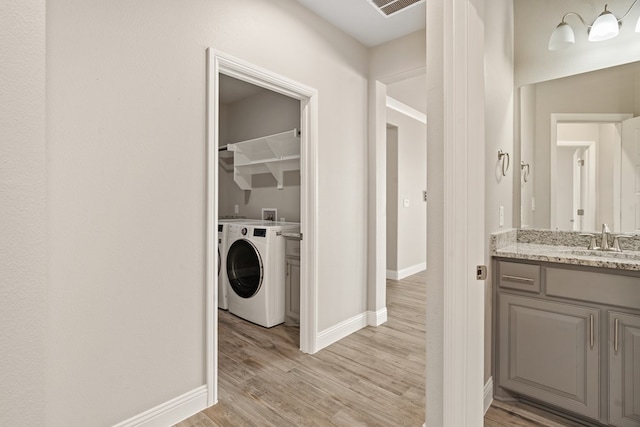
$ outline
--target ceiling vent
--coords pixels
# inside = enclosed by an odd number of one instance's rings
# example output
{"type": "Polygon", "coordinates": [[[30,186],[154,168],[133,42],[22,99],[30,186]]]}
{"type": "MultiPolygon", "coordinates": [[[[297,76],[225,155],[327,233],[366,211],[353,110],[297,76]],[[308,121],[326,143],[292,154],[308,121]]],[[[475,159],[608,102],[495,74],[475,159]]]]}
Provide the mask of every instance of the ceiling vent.
{"type": "Polygon", "coordinates": [[[412,6],[425,2],[425,0],[368,0],[376,10],[378,10],[383,16],[388,17],[412,6]]]}

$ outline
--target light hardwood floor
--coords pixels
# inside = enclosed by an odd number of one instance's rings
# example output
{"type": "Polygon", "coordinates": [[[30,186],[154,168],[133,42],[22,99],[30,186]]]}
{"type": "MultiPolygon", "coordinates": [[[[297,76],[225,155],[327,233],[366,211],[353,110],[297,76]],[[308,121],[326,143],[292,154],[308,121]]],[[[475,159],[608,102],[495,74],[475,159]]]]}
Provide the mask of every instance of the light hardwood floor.
{"type": "MultiPolygon", "coordinates": [[[[219,311],[219,403],[176,425],[177,427],[306,426],[422,426],[425,419],[425,291],[424,274],[418,274],[400,281],[387,280],[388,322],[376,328],[367,327],[311,356],[298,351],[298,329],[282,325],[269,329],[254,325],[223,311],[219,311]]],[[[550,424],[541,423],[544,417],[532,418],[520,407],[498,404],[490,409],[485,418],[485,426],[545,426],[554,427],[567,424],[550,424]]]]}

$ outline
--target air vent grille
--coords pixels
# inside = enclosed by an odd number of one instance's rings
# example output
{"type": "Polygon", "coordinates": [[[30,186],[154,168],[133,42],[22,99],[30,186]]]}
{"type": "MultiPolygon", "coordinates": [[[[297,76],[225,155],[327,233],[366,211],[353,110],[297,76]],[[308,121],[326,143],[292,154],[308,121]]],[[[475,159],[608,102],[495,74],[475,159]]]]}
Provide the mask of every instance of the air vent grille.
{"type": "Polygon", "coordinates": [[[403,10],[411,6],[416,5],[425,1],[426,0],[368,0],[375,8],[377,10],[386,17],[390,16],[403,10]]]}
{"type": "Polygon", "coordinates": [[[393,3],[397,0],[372,0],[372,4],[373,3],[379,8],[381,8],[391,3],[393,3]]]}

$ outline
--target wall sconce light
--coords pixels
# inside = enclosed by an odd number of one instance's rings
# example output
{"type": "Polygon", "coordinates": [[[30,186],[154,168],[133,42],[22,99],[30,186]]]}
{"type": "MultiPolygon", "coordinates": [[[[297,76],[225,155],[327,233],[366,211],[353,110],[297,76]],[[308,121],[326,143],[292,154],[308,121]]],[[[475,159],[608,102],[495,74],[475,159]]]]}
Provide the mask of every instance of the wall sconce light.
{"type": "MultiPolygon", "coordinates": [[[[607,9],[607,5],[605,5],[604,10],[594,21],[590,26],[581,15],[575,12],[569,12],[564,15],[561,22],[556,28],[551,35],[548,46],[548,50],[555,51],[565,48],[575,43],[575,35],[573,29],[565,20],[568,16],[573,15],[577,16],[582,24],[587,27],[588,35],[588,40],[592,42],[608,40],[617,36],[623,20],[625,19],[639,0],[634,0],[628,10],[621,18],[617,18],[614,14],[607,9]]],[[[640,18],[636,24],[635,31],[640,33],[640,18]]]]}

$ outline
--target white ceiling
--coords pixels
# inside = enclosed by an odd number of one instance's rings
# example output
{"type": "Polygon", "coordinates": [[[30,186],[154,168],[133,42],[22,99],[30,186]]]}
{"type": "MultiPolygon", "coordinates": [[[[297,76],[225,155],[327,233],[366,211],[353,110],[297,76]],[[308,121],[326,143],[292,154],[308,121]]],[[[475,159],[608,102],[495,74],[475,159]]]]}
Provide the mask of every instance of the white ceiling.
{"type": "Polygon", "coordinates": [[[371,47],[387,42],[425,28],[426,18],[426,3],[417,4],[408,8],[389,17],[385,17],[373,7],[369,1],[365,0],[296,0],[300,3],[343,31],[356,39],[366,46],[371,47]]]}

